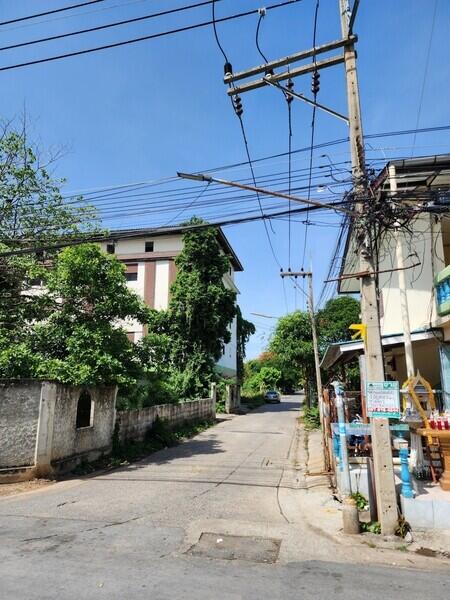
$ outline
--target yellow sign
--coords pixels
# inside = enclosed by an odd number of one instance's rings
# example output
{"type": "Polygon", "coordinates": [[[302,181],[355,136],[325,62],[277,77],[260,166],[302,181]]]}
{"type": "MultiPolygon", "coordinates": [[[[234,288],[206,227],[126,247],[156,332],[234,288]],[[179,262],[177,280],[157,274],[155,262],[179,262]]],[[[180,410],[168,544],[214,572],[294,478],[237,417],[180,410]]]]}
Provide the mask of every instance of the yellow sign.
{"type": "Polygon", "coordinates": [[[352,339],[356,339],[360,337],[365,343],[367,336],[367,327],[366,325],[361,323],[362,324],[351,324],[348,329],[355,331],[355,332],[351,337],[352,339]]]}

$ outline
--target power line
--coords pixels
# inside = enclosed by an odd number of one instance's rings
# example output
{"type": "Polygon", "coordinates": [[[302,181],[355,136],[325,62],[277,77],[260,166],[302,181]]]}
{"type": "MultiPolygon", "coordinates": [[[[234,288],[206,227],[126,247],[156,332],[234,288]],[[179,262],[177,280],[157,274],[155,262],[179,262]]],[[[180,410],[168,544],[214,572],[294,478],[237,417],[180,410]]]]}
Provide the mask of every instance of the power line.
{"type": "MultiPolygon", "coordinates": [[[[80,238],[74,238],[52,244],[48,243],[38,247],[17,249],[6,252],[0,252],[0,257],[5,256],[28,254],[50,250],[55,250],[70,246],[91,242],[99,242],[114,238],[115,239],[132,239],[143,235],[143,229],[135,229],[124,233],[123,231],[104,233],[87,234],[80,238]]],[[[242,217],[237,217],[233,219],[226,219],[217,222],[194,225],[163,227],[148,228],[144,230],[149,237],[153,234],[171,233],[176,232],[178,233],[211,227],[222,227],[250,222],[260,220],[273,218],[277,216],[287,215],[289,211],[285,210],[272,213],[242,217]]],[[[290,211],[294,214],[306,212],[307,207],[301,207],[290,211]]],[[[310,207],[310,210],[323,210],[322,207],[310,207]]],[[[348,202],[334,202],[337,207],[348,202]]],[[[27,239],[23,242],[31,243],[37,240],[27,239]]],[[[13,243],[18,243],[20,240],[15,239],[13,243]]]]}
{"type": "MultiPolygon", "coordinates": [[[[429,41],[428,45],[423,78],[422,83],[417,117],[416,124],[416,130],[418,127],[419,123],[422,109],[425,87],[428,71],[431,51],[437,11],[438,0],[435,0],[430,33],[429,41]]],[[[412,148],[411,152],[411,156],[413,156],[416,138],[416,134],[414,134],[412,148]]]]}
{"type": "MultiPolygon", "coordinates": [[[[68,58],[128,45],[152,39],[155,39],[187,31],[198,29],[212,25],[214,21],[210,20],[157,33],[121,41],[81,50],[76,51],[53,56],[0,67],[0,71],[6,71],[21,68],[38,64],[46,63],[68,58]]],[[[221,22],[225,22],[252,15],[258,12],[258,9],[253,9],[248,11],[237,13],[216,19],[216,23],[221,22]]],[[[268,6],[265,10],[272,10],[292,4],[300,0],[286,0],[286,1],[268,6]]]]}
{"type": "Polygon", "coordinates": [[[90,5],[99,3],[105,0],[88,0],[85,2],[76,4],[47,11],[13,19],[1,22],[0,21],[0,26],[21,22],[32,19],[53,14],[59,13],[90,5]]]}
{"type": "MultiPolygon", "coordinates": [[[[308,200],[310,199],[313,158],[315,130],[316,106],[315,104],[312,110],[311,133],[310,147],[309,166],[308,200]]],[[[316,45],[317,25],[320,0],[316,0],[313,30],[313,49],[316,45]]],[[[316,69],[312,75],[312,80],[313,100],[316,101],[318,90],[318,81],[316,78],[320,75],[316,69]]],[[[306,221],[305,230],[302,260],[301,264],[303,269],[306,255],[307,240],[308,234],[308,223],[306,221]]],[[[314,55],[314,65],[316,65],[316,55],[314,55]]],[[[308,212],[307,214],[307,220],[308,222],[308,212]]]]}
{"type": "MultiPolygon", "coordinates": [[[[68,194],[63,198],[73,198],[77,195],[86,195],[95,194],[104,191],[115,190],[140,186],[156,186],[168,182],[179,181],[176,176],[162,178],[157,180],[133,182],[115,186],[108,186],[101,188],[96,188],[89,190],[81,190],[68,194]]],[[[384,132],[364,135],[366,139],[370,139],[405,135],[409,135],[415,132],[419,134],[424,133],[443,131],[450,130],[450,125],[445,126],[431,127],[414,130],[410,129],[391,132],[384,132]]],[[[201,173],[209,173],[233,169],[240,167],[248,166],[246,161],[235,163],[227,164],[205,169],[201,169],[201,173]]],[[[253,158],[253,164],[284,157],[289,155],[289,151],[265,156],[257,158],[253,158]]],[[[314,150],[339,144],[349,140],[336,139],[314,146],[314,150]]],[[[292,150],[292,154],[302,153],[310,150],[310,146],[292,150]]],[[[388,157],[373,159],[374,160],[387,162],[390,158],[388,157]]],[[[349,161],[343,161],[335,165],[348,164],[349,161]]],[[[397,149],[408,149],[411,146],[403,146],[397,149]]],[[[374,148],[372,150],[379,150],[379,148],[374,148]]],[[[189,189],[185,187],[179,189],[189,189]]],[[[391,157],[397,159],[400,157],[391,157]]],[[[397,148],[393,147],[392,150],[397,148]]]]}
{"type": "MultiPolygon", "coordinates": [[[[236,114],[239,120],[241,132],[247,157],[247,161],[251,174],[253,183],[256,188],[257,185],[255,174],[250,154],[249,146],[244,124],[242,117],[242,108],[238,109],[238,98],[230,98],[231,103],[236,114]]],[[[215,39],[219,49],[221,52],[224,58],[227,67],[229,63],[227,55],[220,41],[217,31],[216,24],[219,20],[215,17],[215,0],[212,1],[212,22],[215,39]]],[[[263,219],[263,223],[268,243],[273,257],[279,268],[281,268],[281,264],[275,252],[265,219],[263,219]]],[[[263,211],[260,197],[258,192],[256,192],[256,196],[258,203],[261,216],[263,216],[263,211]]],[[[258,8],[255,12],[256,12],[260,15],[259,19],[261,19],[261,12],[258,8]]],[[[287,298],[284,290],[286,306],[287,306],[287,298]]]]}
{"type": "Polygon", "coordinates": [[[220,0],[203,0],[203,1],[188,5],[162,11],[141,16],[88,28],[47,37],[14,44],[2,47],[0,47],[0,51],[9,50],[32,45],[56,40],[78,35],[107,29],[134,23],[172,14],[186,11],[211,4],[214,1],[222,1],[220,0]]]}
{"type": "MultiPolygon", "coordinates": [[[[429,133],[441,131],[450,130],[450,125],[440,126],[416,129],[401,130],[388,132],[384,132],[372,134],[365,134],[363,139],[373,139],[387,137],[393,137],[406,135],[410,135],[416,133],[429,133]]],[[[333,146],[348,143],[350,138],[346,137],[347,138],[340,138],[314,145],[313,149],[315,150],[333,146]]],[[[214,167],[214,168],[202,170],[203,173],[207,173],[215,171],[219,171],[248,165],[246,162],[240,162],[214,167]]],[[[290,153],[286,152],[283,152],[258,158],[253,158],[253,164],[272,159],[286,157],[290,153]]],[[[310,145],[299,149],[292,150],[292,154],[296,154],[311,151],[310,145]]]]}
{"type": "Polygon", "coordinates": [[[74,14],[65,14],[61,16],[43,20],[36,22],[30,22],[13,27],[9,27],[2,30],[2,33],[12,31],[38,26],[44,24],[76,18],[83,17],[87,15],[102,13],[107,11],[111,11],[117,8],[123,9],[129,6],[151,1],[152,0],[121,0],[119,4],[115,4],[87,11],[77,12],[74,14]]]}
{"type": "MultiPolygon", "coordinates": [[[[291,194],[291,182],[292,140],[291,106],[291,103],[293,98],[287,94],[282,89],[282,92],[287,103],[288,111],[288,194],[291,194]]],[[[260,28],[262,21],[266,15],[266,10],[262,7],[259,11],[259,17],[255,34],[255,44],[258,52],[265,63],[270,62],[262,50],[259,41],[260,28]]],[[[291,262],[291,220],[289,215],[288,224],[288,265],[290,268],[291,262]]],[[[284,279],[282,279],[283,283],[283,291],[286,296],[284,279]]],[[[293,85],[290,79],[287,86],[293,85]]],[[[291,206],[291,201],[289,198],[289,210],[291,206]]],[[[287,299],[286,301],[286,307],[287,305],[287,299]]]]}
{"type": "Polygon", "coordinates": [[[216,0],[212,0],[212,22],[214,35],[216,43],[224,58],[226,64],[227,63],[229,62],[226,54],[225,51],[220,42],[216,26],[217,21],[215,13],[216,0]]]}

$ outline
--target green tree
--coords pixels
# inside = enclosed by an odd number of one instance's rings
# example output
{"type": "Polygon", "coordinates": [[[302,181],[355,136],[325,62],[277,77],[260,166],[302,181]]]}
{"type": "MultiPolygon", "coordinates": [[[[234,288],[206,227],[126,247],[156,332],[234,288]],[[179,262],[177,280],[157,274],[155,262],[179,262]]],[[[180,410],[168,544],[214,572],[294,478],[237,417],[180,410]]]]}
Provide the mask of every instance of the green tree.
{"type": "Polygon", "coordinates": [[[295,370],[304,384],[307,400],[311,401],[314,384],[315,374],[313,344],[312,339],[311,322],[308,313],[301,311],[296,311],[279,319],[269,345],[269,350],[275,354],[283,367],[288,370],[295,370]]]}
{"type": "MultiPolygon", "coordinates": [[[[128,289],[124,273],[124,266],[114,257],[103,253],[96,244],[84,244],[62,250],[56,257],[53,267],[48,274],[44,295],[47,299],[48,312],[46,320],[34,325],[30,335],[21,342],[16,350],[29,357],[27,364],[23,359],[17,376],[27,376],[53,380],[71,384],[120,384],[125,386],[133,384],[144,374],[137,347],[129,341],[125,332],[119,325],[120,320],[135,319],[143,323],[148,319],[149,310],[135,294],[128,289]]],[[[11,375],[11,360],[3,353],[0,357],[0,373],[11,375]]]]}
{"type": "MultiPolygon", "coordinates": [[[[236,293],[225,286],[223,278],[229,267],[229,258],[221,251],[215,228],[207,228],[189,231],[183,235],[183,249],[176,259],[177,277],[171,287],[171,295],[168,310],[153,319],[149,326],[149,332],[169,335],[171,342],[170,360],[175,370],[174,378],[175,386],[181,397],[198,397],[208,391],[209,384],[215,377],[215,364],[222,356],[224,345],[231,340],[230,326],[236,314],[236,293]]],[[[204,222],[194,217],[188,224],[199,224],[204,222]]]]}
{"type": "Polygon", "coordinates": [[[264,351],[255,359],[247,361],[244,366],[244,390],[255,392],[259,389],[259,384],[257,376],[263,367],[272,367],[277,369],[282,373],[278,384],[282,390],[288,393],[292,391],[298,384],[300,375],[295,368],[282,363],[277,355],[274,352],[264,351]]]}
{"type": "Polygon", "coordinates": [[[329,344],[351,339],[351,331],[348,329],[351,324],[360,322],[360,302],[351,296],[340,296],[329,300],[325,305],[324,308],[318,311],[316,317],[319,334],[319,339],[321,350],[324,351],[329,344]]]}
{"type": "Polygon", "coordinates": [[[33,280],[47,278],[47,265],[53,254],[38,251],[40,247],[94,230],[97,224],[93,207],[84,206],[81,198],[76,198],[70,203],[65,202],[60,191],[63,180],[54,179],[47,170],[53,159],[48,158],[47,165],[42,164],[42,158],[28,143],[25,130],[15,131],[4,126],[0,136],[0,350],[15,353],[20,343],[29,335],[32,320],[46,318],[46,297],[37,295],[30,290],[33,280]],[[6,255],[10,252],[18,250],[24,246],[36,248],[36,253],[19,256],[6,255]]]}
{"type": "Polygon", "coordinates": [[[273,367],[263,367],[256,376],[259,384],[259,391],[266,391],[272,389],[276,389],[279,385],[282,375],[281,370],[273,367]]]}
{"type": "MultiPolygon", "coordinates": [[[[317,320],[319,335],[319,344],[321,352],[324,353],[329,344],[350,340],[352,333],[349,327],[351,324],[360,322],[360,305],[359,301],[350,296],[339,296],[328,301],[323,309],[319,310],[317,314],[317,320]]],[[[358,390],[360,387],[359,366],[357,360],[341,366],[339,370],[338,376],[347,382],[350,389],[358,390]]],[[[336,374],[334,368],[323,374],[325,380],[332,380],[336,374]]]]}

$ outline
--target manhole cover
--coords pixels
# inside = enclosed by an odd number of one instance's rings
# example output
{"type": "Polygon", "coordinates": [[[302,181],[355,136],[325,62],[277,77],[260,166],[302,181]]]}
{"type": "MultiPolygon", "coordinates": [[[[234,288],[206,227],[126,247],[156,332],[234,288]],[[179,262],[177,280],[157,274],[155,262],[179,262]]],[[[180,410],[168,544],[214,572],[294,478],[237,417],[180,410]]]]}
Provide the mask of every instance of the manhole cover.
{"type": "Polygon", "coordinates": [[[202,533],[199,540],[187,553],[192,555],[231,560],[243,560],[264,563],[273,563],[277,560],[281,544],[281,540],[268,538],[240,536],[210,533],[202,533]]]}

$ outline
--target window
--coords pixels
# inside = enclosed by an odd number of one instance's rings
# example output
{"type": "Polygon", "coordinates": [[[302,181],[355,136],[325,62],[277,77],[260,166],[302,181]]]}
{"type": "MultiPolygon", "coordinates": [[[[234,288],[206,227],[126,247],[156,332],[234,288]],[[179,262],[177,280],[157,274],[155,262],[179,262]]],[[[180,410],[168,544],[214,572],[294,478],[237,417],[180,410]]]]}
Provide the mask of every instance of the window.
{"type": "Polygon", "coordinates": [[[145,252],[153,252],[154,250],[154,242],[152,241],[146,241],[145,244],[145,252]]]}
{"type": "Polygon", "coordinates": [[[127,281],[137,281],[138,277],[138,265],[136,264],[130,264],[126,266],[126,271],[125,276],[127,281]]]}
{"type": "Polygon", "coordinates": [[[109,254],[114,254],[115,252],[115,244],[113,243],[108,243],[106,246],[106,252],[109,254]]]}
{"type": "Polygon", "coordinates": [[[76,423],[76,428],[78,429],[86,427],[89,427],[93,425],[93,412],[94,404],[92,401],[90,393],[86,390],[82,390],[79,397],[77,406],[76,423]]]}

